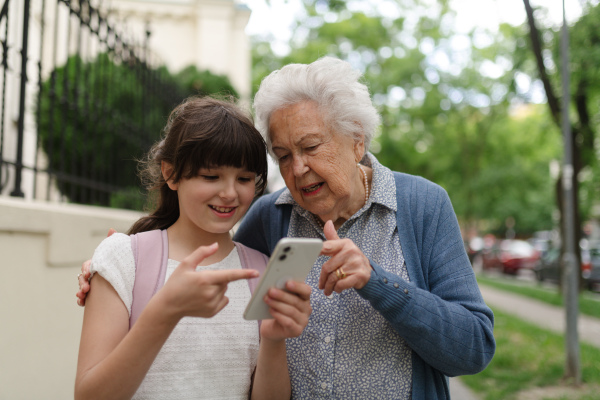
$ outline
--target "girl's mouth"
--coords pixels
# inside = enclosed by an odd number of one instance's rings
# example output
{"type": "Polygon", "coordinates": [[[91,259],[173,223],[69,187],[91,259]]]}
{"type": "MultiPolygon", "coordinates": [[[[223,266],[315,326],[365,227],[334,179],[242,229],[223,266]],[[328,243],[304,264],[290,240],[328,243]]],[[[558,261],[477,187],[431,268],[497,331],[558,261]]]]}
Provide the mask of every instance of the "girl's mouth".
{"type": "Polygon", "coordinates": [[[210,205],[210,208],[217,212],[217,213],[224,214],[228,214],[235,210],[236,207],[223,207],[210,205]]]}

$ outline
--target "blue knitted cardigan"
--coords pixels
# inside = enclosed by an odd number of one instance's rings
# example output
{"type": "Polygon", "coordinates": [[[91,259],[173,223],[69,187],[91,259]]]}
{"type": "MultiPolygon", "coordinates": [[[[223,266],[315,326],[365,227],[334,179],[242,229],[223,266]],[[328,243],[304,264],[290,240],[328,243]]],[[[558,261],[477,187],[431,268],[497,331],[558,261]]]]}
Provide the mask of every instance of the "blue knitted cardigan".
{"type": "MultiPolygon", "coordinates": [[[[493,314],[483,301],[475,276],[465,251],[457,219],[446,191],[439,186],[423,178],[395,172],[397,205],[397,223],[400,241],[410,280],[406,281],[371,262],[373,269],[369,283],[357,292],[382,314],[412,349],[413,399],[449,399],[448,377],[478,373],[488,365],[496,351],[493,333],[493,314]]],[[[278,240],[287,235],[292,208],[290,204],[274,205],[282,190],[259,198],[250,209],[233,239],[270,256],[278,240]]]]}

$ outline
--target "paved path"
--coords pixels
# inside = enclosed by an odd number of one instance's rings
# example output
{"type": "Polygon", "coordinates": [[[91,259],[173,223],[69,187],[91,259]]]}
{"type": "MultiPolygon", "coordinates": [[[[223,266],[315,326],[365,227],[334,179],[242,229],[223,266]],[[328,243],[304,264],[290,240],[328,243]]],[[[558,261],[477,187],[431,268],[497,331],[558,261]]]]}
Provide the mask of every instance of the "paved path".
{"type": "Polygon", "coordinates": [[[462,382],[458,376],[454,378],[450,378],[450,394],[452,400],[479,400],[480,398],[465,385],[462,382]]]}
{"type": "MultiPolygon", "coordinates": [[[[484,285],[479,286],[486,304],[491,307],[513,315],[544,328],[561,334],[565,332],[565,312],[562,307],[554,306],[532,299],[519,295],[488,287],[484,285]]],[[[578,317],[578,332],[580,340],[600,348],[600,319],[585,316],[580,313],[578,317]]]]}

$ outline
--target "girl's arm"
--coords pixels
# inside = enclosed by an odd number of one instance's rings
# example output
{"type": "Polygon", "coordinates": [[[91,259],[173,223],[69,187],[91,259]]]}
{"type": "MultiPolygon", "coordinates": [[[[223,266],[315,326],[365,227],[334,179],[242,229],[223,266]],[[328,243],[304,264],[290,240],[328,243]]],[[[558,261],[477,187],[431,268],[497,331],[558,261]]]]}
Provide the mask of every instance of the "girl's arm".
{"type": "Polygon", "coordinates": [[[160,350],[174,328],[182,317],[187,316],[211,318],[227,305],[228,299],[225,295],[228,283],[235,280],[257,277],[259,272],[248,269],[196,272],[195,268],[204,258],[216,252],[218,246],[214,244],[206,247],[201,247],[180,263],[165,284],[148,303],[129,332],[129,317],[127,309],[112,286],[100,276],[93,278],[94,291],[90,291],[86,303],[75,387],[75,399],[130,399],[135,393],[160,350]]]}
{"type": "Polygon", "coordinates": [[[75,387],[75,399],[130,399],[135,393],[161,348],[178,321],[175,317],[168,317],[166,313],[160,311],[160,302],[151,299],[130,332],[128,311],[115,290],[105,279],[98,275],[92,279],[94,290],[89,292],[84,316],[75,387]]]}
{"type": "Polygon", "coordinates": [[[257,366],[254,376],[251,399],[289,399],[291,395],[291,387],[287,364],[285,338],[298,337],[306,327],[311,312],[310,299],[311,288],[307,284],[290,280],[286,284],[287,291],[271,288],[264,299],[270,307],[270,312],[274,319],[263,320],[261,324],[261,340],[257,366]]]}
{"type": "Polygon", "coordinates": [[[259,399],[290,399],[291,395],[291,387],[287,364],[285,339],[279,340],[271,340],[263,337],[261,340],[257,366],[254,374],[251,397],[252,400],[259,399]]]}

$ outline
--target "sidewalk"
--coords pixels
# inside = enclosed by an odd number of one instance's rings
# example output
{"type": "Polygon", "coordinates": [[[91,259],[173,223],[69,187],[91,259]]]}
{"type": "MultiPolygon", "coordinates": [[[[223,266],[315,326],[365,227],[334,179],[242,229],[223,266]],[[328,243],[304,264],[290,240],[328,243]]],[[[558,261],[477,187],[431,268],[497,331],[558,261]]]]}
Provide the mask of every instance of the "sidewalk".
{"type": "Polygon", "coordinates": [[[452,400],[479,400],[479,397],[473,392],[472,392],[470,388],[463,384],[459,377],[449,378],[450,386],[450,394],[452,400]]]}
{"type": "MultiPolygon", "coordinates": [[[[491,307],[510,314],[549,330],[559,333],[564,334],[565,330],[565,312],[563,308],[546,304],[546,303],[519,295],[488,287],[484,285],[480,285],[480,290],[487,305],[491,307]]],[[[600,348],[600,320],[596,318],[585,316],[580,313],[578,316],[578,333],[580,340],[587,343],[600,348]]]]}

